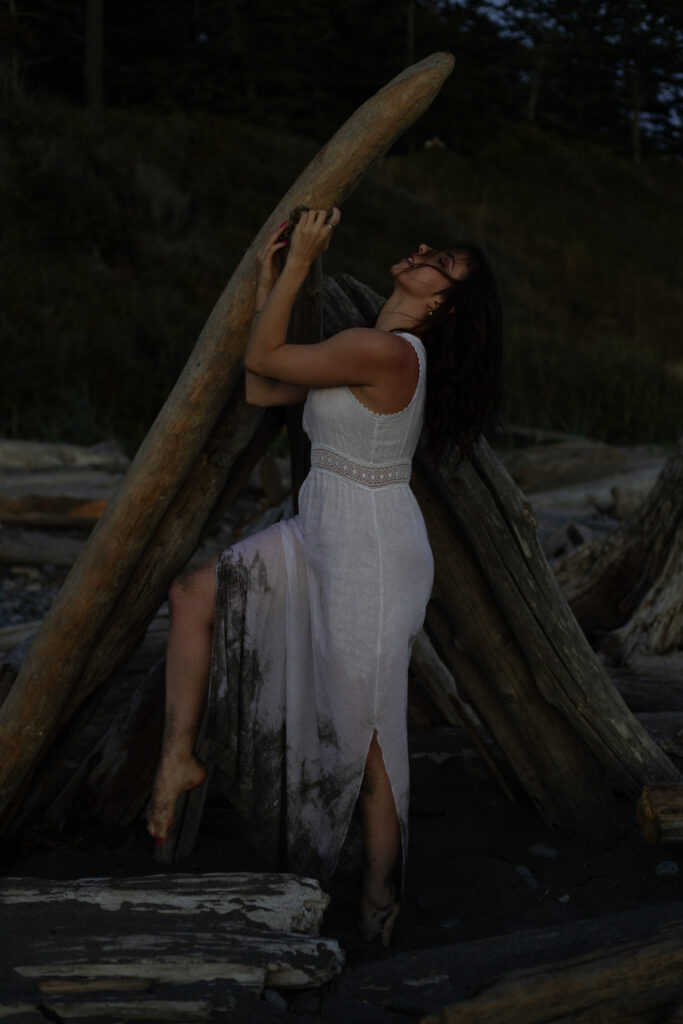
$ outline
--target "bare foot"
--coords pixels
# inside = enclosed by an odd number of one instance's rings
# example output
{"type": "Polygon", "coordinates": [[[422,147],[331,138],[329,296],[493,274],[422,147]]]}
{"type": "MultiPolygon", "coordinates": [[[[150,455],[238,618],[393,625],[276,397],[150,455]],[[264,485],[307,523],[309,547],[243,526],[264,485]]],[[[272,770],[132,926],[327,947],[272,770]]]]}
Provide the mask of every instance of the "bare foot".
{"type": "Polygon", "coordinates": [[[373,942],[379,939],[382,945],[386,947],[390,944],[392,930],[400,909],[400,905],[396,898],[396,885],[392,882],[385,882],[378,885],[370,885],[366,882],[363,886],[361,901],[361,915],[359,923],[359,929],[362,936],[367,942],[373,942]]]}
{"type": "Polygon", "coordinates": [[[201,785],[206,777],[206,767],[192,755],[188,760],[177,760],[165,759],[160,765],[155,778],[147,814],[147,830],[157,840],[157,844],[162,845],[166,840],[173,821],[176,802],[181,793],[201,785]]]}

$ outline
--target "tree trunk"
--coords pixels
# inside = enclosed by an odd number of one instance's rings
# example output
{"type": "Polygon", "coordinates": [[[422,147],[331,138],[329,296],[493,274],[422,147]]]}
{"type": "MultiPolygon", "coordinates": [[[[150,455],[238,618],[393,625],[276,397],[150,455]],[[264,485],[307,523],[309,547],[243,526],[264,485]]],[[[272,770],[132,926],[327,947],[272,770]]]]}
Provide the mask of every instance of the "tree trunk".
{"type": "MultiPolygon", "coordinates": [[[[150,569],[161,562],[169,579],[165,548],[157,548],[158,533],[174,533],[174,504],[194,466],[202,460],[202,451],[227,399],[240,386],[241,358],[253,309],[255,281],[255,254],[286,213],[300,204],[328,207],[343,200],[371,165],[429,105],[453,68],[453,57],[439,53],[406,70],[357,110],[311,163],[264,224],[217,303],[182,374],[143,443],[116,498],[111,501],[51,609],[13,687],[0,712],[0,813],[4,812],[3,828],[18,807],[18,796],[53,740],[56,726],[83,700],[82,679],[90,663],[99,661],[98,647],[116,608],[130,590],[149,595],[147,580],[137,575],[140,566],[154,556],[150,569]]],[[[139,633],[147,615],[132,611],[124,634],[139,633]]],[[[192,504],[191,496],[184,494],[185,507],[192,504]]]]}
{"type": "Polygon", "coordinates": [[[647,668],[646,658],[678,652],[683,644],[683,605],[680,598],[683,556],[683,437],[666,462],[652,490],[641,506],[612,533],[603,538],[581,546],[562,560],[556,568],[556,576],[576,617],[587,636],[595,641],[602,641],[601,651],[615,660],[636,667],[647,668]]]}

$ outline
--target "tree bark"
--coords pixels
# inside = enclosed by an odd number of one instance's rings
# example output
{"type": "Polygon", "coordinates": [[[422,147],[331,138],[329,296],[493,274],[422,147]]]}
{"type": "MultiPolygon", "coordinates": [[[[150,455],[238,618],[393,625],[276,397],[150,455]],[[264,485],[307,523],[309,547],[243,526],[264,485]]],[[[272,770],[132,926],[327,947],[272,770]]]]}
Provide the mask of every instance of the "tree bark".
{"type": "MultiPolygon", "coordinates": [[[[355,112],[306,169],[266,221],[218,301],[181,376],[142,445],[117,496],[109,504],[52,607],[11,691],[0,712],[0,749],[4,750],[0,773],[0,813],[17,804],[17,797],[54,738],[56,725],[82,700],[83,686],[79,684],[90,662],[99,660],[98,647],[114,610],[130,588],[131,579],[155,545],[155,535],[173,505],[216,423],[227,399],[240,383],[242,354],[253,309],[256,252],[286,214],[299,203],[325,208],[340,202],[391,144],[430,104],[453,68],[453,57],[438,53],[401,73],[355,112]]],[[[132,586],[136,591],[149,592],[139,577],[132,586]]],[[[143,613],[127,629],[139,631],[143,613]]],[[[165,567],[165,549],[153,551],[165,567]]],[[[173,528],[167,520],[160,532],[173,528]]],[[[4,828],[12,815],[4,814],[4,828]]]]}

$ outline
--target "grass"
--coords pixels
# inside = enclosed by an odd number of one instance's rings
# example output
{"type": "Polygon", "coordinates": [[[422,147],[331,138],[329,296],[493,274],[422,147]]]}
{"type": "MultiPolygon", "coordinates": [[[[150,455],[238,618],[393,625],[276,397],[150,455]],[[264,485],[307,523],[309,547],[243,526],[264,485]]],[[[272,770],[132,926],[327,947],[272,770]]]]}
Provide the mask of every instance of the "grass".
{"type": "MultiPolygon", "coordinates": [[[[0,284],[0,435],[90,443],[115,435],[132,454],[172,387],[216,298],[265,217],[317,150],[313,143],[212,116],[108,111],[96,120],[62,103],[41,101],[5,111],[0,156],[1,279],[0,284]]],[[[389,288],[388,266],[421,241],[473,236],[488,249],[499,281],[506,315],[505,418],[516,423],[565,430],[617,442],[672,441],[682,432],[683,384],[667,367],[681,361],[683,206],[680,165],[662,160],[638,169],[595,147],[568,146],[530,127],[516,125],[472,159],[438,149],[384,158],[344,206],[344,219],[326,261],[327,273],[348,271],[383,293],[389,288]]]]}

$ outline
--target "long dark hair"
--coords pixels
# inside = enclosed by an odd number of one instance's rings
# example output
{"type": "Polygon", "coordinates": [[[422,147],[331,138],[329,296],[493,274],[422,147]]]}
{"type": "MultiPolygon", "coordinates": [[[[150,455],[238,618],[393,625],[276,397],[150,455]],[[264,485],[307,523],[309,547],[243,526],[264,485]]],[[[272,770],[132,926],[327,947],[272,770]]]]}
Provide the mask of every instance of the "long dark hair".
{"type": "Polygon", "coordinates": [[[419,334],[427,351],[427,385],[425,415],[426,438],[425,453],[434,463],[447,459],[456,466],[472,457],[474,444],[485,425],[496,417],[500,403],[503,328],[501,303],[494,275],[487,256],[478,244],[470,241],[461,241],[451,245],[434,248],[426,255],[431,256],[445,251],[464,257],[467,273],[461,280],[442,272],[449,282],[442,291],[443,302],[420,323],[406,329],[419,334]]]}

